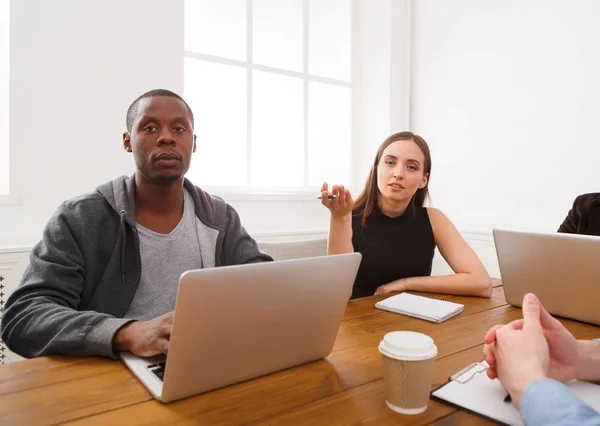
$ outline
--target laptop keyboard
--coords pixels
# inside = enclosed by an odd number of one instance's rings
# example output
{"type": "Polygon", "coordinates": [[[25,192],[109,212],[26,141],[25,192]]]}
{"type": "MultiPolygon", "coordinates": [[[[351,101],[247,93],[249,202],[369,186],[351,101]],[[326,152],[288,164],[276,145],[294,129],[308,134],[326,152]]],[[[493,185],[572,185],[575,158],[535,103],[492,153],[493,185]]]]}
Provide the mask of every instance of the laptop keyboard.
{"type": "Polygon", "coordinates": [[[164,362],[159,362],[154,364],[148,365],[147,368],[154,374],[162,381],[163,381],[165,370],[166,361],[162,361],[164,362]]]}

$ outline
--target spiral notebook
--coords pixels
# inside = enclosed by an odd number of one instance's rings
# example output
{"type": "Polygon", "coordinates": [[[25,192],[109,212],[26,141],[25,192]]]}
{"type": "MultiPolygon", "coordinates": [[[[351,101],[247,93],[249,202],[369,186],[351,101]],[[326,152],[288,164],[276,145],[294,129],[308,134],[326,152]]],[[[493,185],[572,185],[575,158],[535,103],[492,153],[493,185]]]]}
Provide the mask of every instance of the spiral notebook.
{"type": "Polygon", "coordinates": [[[402,293],[383,300],[376,303],[376,308],[396,313],[414,317],[433,322],[440,323],[462,312],[464,308],[463,304],[420,296],[408,293],[402,293]]]}

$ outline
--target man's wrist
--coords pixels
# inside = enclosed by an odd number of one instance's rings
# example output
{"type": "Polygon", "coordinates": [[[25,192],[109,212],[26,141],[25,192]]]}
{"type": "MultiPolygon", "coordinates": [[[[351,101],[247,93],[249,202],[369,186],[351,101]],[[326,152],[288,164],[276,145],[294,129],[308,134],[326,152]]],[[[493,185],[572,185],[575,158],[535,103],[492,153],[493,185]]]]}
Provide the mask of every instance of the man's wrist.
{"type": "Polygon", "coordinates": [[[583,376],[585,372],[586,346],[586,342],[581,340],[577,340],[577,358],[575,366],[575,379],[579,380],[583,376]]]}
{"type": "Polygon", "coordinates": [[[114,352],[128,351],[130,350],[131,334],[131,328],[136,322],[137,321],[131,322],[126,324],[117,331],[113,339],[113,348],[114,352]]]}
{"type": "Polygon", "coordinates": [[[579,380],[589,381],[593,381],[595,382],[600,381],[600,373],[597,368],[597,366],[600,362],[600,344],[594,340],[577,340],[577,359],[575,367],[575,378],[579,380]]]}

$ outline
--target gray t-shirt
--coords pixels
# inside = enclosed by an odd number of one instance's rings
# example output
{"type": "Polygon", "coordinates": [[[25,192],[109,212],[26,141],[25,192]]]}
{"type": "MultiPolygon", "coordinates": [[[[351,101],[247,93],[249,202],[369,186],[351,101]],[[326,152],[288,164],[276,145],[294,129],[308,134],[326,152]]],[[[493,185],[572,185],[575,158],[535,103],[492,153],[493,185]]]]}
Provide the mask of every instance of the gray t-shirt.
{"type": "Polygon", "coordinates": [[[139,224],[136,224],[140,242],[141,266],[141,278],[132,302],[125,314],[125,318],[133,318],[139,320],[149,320],[174,310],[180,275],[187,270],[202,268],[202,263],[197,228],[198,219],[195,214],[194,203],[188,191],[184,189],[184,208],[182,218],[177,226],[168,234],[161,234],[153,231],[139,224]]]}

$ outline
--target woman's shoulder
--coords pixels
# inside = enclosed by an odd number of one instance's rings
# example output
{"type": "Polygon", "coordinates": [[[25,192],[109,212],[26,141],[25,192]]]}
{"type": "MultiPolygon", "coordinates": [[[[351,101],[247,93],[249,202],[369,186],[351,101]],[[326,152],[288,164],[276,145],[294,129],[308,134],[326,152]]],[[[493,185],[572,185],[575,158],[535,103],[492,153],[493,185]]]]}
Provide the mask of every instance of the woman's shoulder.
{"type": "Polygon", "coordinates": [[[436,239],[441,235],[450,235],[459,231],[449,218],[440,210],[436,208],[431,207],[427,207],[427,210],[433,232],[436,239]]]}
{"type": "Polygon", "coordinates": [[[440,209],[432,207],[423,207],[423,209],[425,209],[430,217],[433,216],[445,216],[445,215],[440,209]]]}
{"type": "Polygon", "coordinates": [[[425,207],[430,221],[434,229],[436,225],[440,226],[444,226],[452,223],[450,220],[440,209],[432,207],[425,207]]]}

